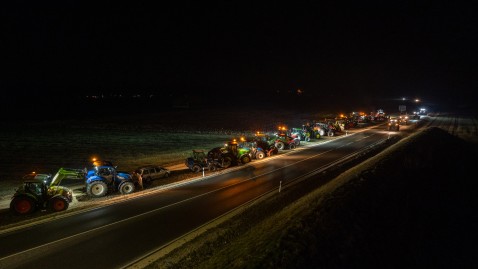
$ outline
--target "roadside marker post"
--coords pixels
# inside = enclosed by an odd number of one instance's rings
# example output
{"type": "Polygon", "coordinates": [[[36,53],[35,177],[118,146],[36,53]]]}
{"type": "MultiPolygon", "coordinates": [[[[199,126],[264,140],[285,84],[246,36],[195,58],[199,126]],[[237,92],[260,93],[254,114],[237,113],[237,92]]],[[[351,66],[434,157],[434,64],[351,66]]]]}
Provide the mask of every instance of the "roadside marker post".
{"type": "Polygon", "coordinates": [[[202,173],[203,177],[205,177],[204,166],[202,169],[202,173]]]}
{"type": "Polygon", "coordinates": [[[281,185],[282,181],[280,181],[279,190],[279,194],[281,191],[281,185]]]}

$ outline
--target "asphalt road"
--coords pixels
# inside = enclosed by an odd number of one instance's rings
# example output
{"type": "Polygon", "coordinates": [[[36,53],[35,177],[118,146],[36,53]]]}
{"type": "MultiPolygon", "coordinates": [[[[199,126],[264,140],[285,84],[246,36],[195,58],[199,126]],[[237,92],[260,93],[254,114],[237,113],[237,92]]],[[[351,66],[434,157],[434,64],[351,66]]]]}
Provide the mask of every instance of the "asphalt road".
{"type": "MultiPolygon", "coordinates": [[[[327,143],[282,155],[281,157],[252,162],[238,169],[233,169],[229,172],[169,189],[84,212],[28,227],[0,234],[0,268],[122,268],[140,259],[197,228],[227,213],[264,195],[269,194],[303,178],[314,174],[341,160],[388,138],[391,133],[381,126],[332,140],[327,143]]],[[[438,121],[445,127],[450,123],[438,121]]]]}

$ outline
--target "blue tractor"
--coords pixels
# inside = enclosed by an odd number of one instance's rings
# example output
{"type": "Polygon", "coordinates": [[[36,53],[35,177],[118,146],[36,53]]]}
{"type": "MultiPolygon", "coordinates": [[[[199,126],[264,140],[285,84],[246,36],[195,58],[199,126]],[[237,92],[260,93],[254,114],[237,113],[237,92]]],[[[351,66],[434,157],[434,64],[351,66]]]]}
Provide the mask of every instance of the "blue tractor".
{"type": "Polygon", "coordinates": [[[106,195],[109,190],[114,191],[118,191],[122,194],[129,194],[135,191],[135,186],[131,174],[124,172],[120,172],[116,170],[116,166],[114,166],[109,162],[102,162],[94,161],[94,168],[86,173],[86,188],[87,194],[91,197],[102,197],[106,195]]]}

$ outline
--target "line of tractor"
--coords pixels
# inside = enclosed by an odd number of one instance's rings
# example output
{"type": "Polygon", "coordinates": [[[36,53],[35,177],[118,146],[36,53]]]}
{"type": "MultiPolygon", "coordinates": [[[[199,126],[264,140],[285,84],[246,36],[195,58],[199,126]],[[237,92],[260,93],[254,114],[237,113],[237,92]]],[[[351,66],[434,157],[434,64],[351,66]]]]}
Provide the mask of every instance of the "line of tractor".
{"type": "MultiPolygon", "coordinates": [[[[324,136],[334,136],[338,133],[357,126],[361,122],[372,122],[369,118],[353,114],[349,117],[339,117],[332,119],[303,124],[302,127],[287,128],[283,125],[273,132],[264,133],[258,132],[248,137],[242,137],[229,141],[223,145],[213,148],[208,151],[196,149],[192,150],[192,156],[185,159],[185,164],[194,174],[203,171],[216,171],[234,166],[247,164],[253,160],[258,160],[275,155],[284,150],[292,150],[297,147],[303,142],[320,139],[324,136]]],[[[93,160],[93,166],[89,169],[60,168],[55,175],[47,174],[38,174],[32,173],[25,176],[23,183],[15,192],[10,203],[10,209],[14,214],[21,215],[29,214],[41,209],[45,209],[55,212],[66,210],[73,199],[72,191],[60,183],[66,178],[78,180],[84,180],[86,187],[86,192],[89,197],[98,198],[114,192],[124,194],[129,194],[134,192],[138,184],[137,173],[120,172],[110,161],[93,160]]]]}

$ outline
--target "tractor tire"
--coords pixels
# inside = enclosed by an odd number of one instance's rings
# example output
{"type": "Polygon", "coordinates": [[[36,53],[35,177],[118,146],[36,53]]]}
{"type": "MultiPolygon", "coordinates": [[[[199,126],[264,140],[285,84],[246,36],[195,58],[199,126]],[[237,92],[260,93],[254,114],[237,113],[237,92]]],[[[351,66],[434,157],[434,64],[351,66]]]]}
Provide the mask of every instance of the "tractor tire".
{"type": "Polygon", "coordinates": [[[265,153],[262,151],[258,151],[255,156],[255,158],[259,160],[265,158],[265,153]]]}
{"type": "Polygon", "coordinates": [[[196,166],[195,164],[192,168],[192,170],[194,173],[198,173],[202,170],[201,166],[196,164],[196,166]]]}
{"type": "Polygon", "coordinates": [[[100,181],[95,181],[92,183],[87,185],[87,194],[91,197],[97,198],[105,196],[108,191],[108,187],[107,186],[104,182],[100,181]]]}
{"type": "Polygon", "coordinates": [[[320,136],[321,137],[325,135],[325,131],[322,129],[321,128],[318,132],[318,133],[320,136]]]}
{"type": "Polygon", "coordinates": [[[69,206],[69,202],[64,198],[60,196],[55,196],[57,197],[52,197],[48,202],[48,209],[53,212],[58,212],[67,210],[69,206]]]}
{"type": "Polygon", "coordinates": [[[215,165],[211,163],[211,164],[208,165],[208,170],[213,172],[217,170],[217,169],[216,165],[215,165]]]}
{"type": "Polygon", "coordinates": [[[231,166],[232,164],[232,158],[228,156],[227,156],[223,158],[221,162],[222,164],[222,166],[223,168],[227,168],[231,166]]]}
{"type": "Polygon", "coordinates": [[[120,184],[119,189],[120,193],[124,195],[133,193],[135,189],[133,182],[132,182],[127,181],[120,184]]]}
{"type": "Polygon", "coordinates": [[[244,164],[251,162],[251,159],[249,155],[245,155],[241,157],[241,163],[244,164]]]}
{"type": "Polygon", "coordinates": [[[298,139],[296,140],[295,141],[296,146],[300,146],[300,140],[298,139]]]}
{"type": "Polygon", "coordinates": [[[13,199],[10,204],[10,210],[16,215],[25,215],[33,213],[36,209],[36,205],[35,200],[27,196],[19,196],[14,198],[13,199]]]}
{"type": "Polygon", "coordinates": [[[272,150],[270,150],[269,154],[270,152],[270,156],[277,155],[278,154],[278,150],[275,146],[272,150]]]}
{"type": "Polygon", "coordinates": [[[305,140],[306,142],[310,142],[310,137],[306,137],[305,140]]]}
{"type": "Polygon", "coordinates": [[[296,148],[297,147],[295,143],[291,143],[290,145],[289,143],[289,149],[291,149],[291,150],[296,148]]]}
{"type": "Polygon", "coordinates": [[[275,146],[280,150],[284,150],[285,148],[285,144],[282,142],[277,142],[275,146]]]}
{"type": "Polygon", "coordinates": [[[328,136],[331,137],[335,135],[334,131],[330,130],[328,132],[328,136]]]}

